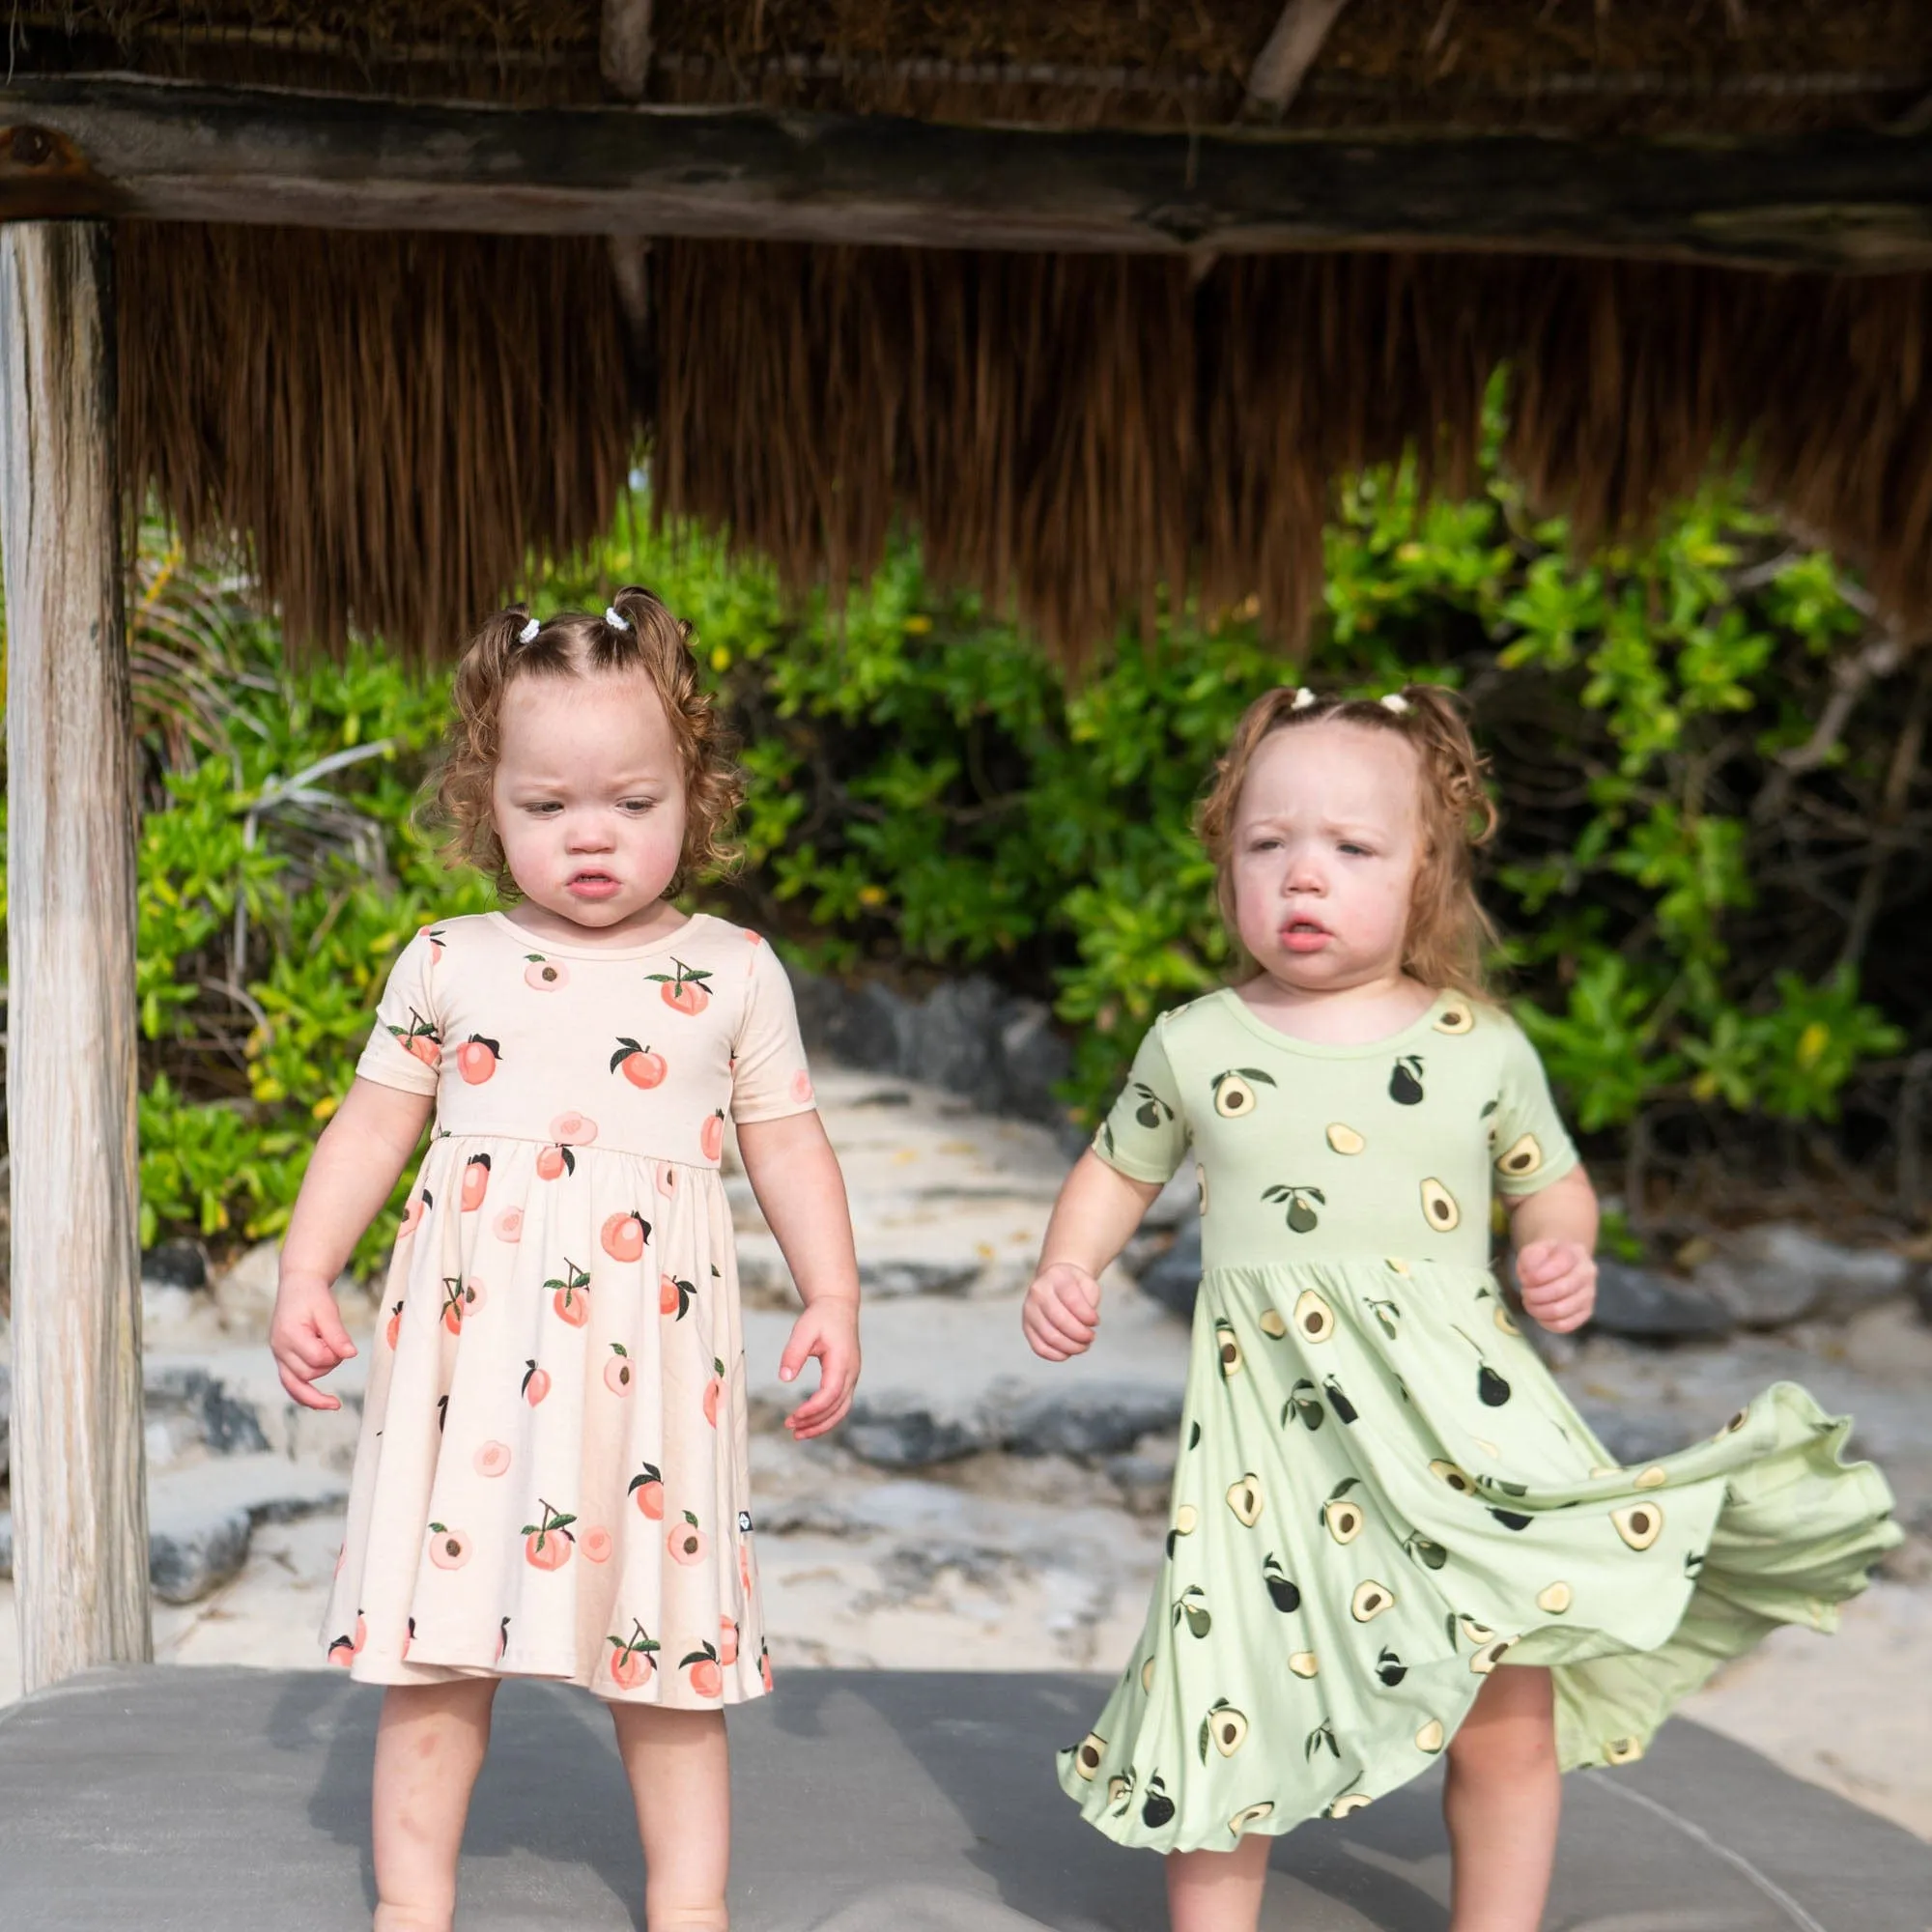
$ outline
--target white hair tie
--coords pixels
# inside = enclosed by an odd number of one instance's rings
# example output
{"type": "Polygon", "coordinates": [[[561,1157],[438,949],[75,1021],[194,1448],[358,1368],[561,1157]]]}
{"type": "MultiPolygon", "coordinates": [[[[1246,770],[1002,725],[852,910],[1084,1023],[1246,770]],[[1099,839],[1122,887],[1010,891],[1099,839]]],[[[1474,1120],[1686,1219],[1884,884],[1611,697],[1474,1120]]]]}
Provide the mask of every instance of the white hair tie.
{"type": "Polygon", "coordinates": [[[1301,687],[1297,689],[1291,707],[1293,711],[1301,711],[1311,707],[1318,702],[1317,695],[1311,688],[1301,687]]]}
{"type": "Polygon", "coordinates": [[[520,644],[527,644],[535,639],[541,628],[539,621],[532,615],[518,633],[518,640],[520,644]]]}
{"type": "Polygon", "coordinates": [[[622,631],[630,631],[632,627],[628,619],[612,606],[608,606],[604,615],[605,621],[610,627],[622,631]]]}
{"type": "Polygon", "coordinates": [[[1381,707],[1398,716],[1407,713],[1411,708],[1409,701],[1398,692],[1384,695],[1379,700],[1381,707]]]}

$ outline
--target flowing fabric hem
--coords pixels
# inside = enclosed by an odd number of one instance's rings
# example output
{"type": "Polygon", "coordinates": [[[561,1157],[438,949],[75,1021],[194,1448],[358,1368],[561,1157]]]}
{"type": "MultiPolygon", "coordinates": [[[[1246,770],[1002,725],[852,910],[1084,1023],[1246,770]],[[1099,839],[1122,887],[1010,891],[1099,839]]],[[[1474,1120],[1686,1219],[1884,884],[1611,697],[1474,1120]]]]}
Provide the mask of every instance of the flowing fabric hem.
{"type": "MultiPolygon", "coordinates": [[[[1904,1537],[1890,1518],[1892,1493],[1875,1464],[1841,1458],[1854,1421],[1828,1416],[1804,1387],[1781,1381],[1762,1392],[1715,1437],[1655,1462],[1668,1479],[1656,1492],[1711,1477],[1715,1461],[1726,1474],[1725,1492],[1699,1572],[1670,1635],[1649,1648],[1609,1646],[1570,1663],[1548,1653],[1605,1641],[1554,1619],[1525,1628],[1513,1646],[1529,1652],[1501,1667],[1548,1667],[1552,1675],[1560,1770],[1635,1763],[1674,1706],[1781,1623],[1829,1632],[1836,1627],[1838,1606],[1865,1589],[1873,1564],[1904,1537]]],[[[1160,1827],[1147,1827],[1140,1814],[1141,1791],[1109,1797],[1106,1776],[1082,1776],[1072,1748],[1057,1754],[1058,1781],[1090,1825],[1122,1847],[1160,1851],[1231,1850],[1242,1835],[1283,1836],[1313,1817],[1348,1815],[1411,1781],[1446,1751],[1482,1690],[1480,1680],[1468,1691],[1435,1752],[1400,1744],[1371,1750],[1345,1796],[1296,1812],[1270,1801],[1268,1813],[1235,1830],[1232,1820],[1202,1830],[1181,1828],[1179,1809],[1160,1827]]]]}

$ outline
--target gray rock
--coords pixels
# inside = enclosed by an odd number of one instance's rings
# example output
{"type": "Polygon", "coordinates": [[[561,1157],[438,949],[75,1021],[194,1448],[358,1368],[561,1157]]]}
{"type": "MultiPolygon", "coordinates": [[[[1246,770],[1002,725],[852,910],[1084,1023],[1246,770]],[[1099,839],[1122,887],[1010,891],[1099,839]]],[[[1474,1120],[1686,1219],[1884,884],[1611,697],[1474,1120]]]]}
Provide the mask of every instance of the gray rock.
{"type": "Polygon", "coordinates": [[[916,1468],[957,1460],[990,1446],[984,1433],[967,1417],[946,1418],[918,1404],[869,1403],[863,1398],[856,1402],[842,1432],[843,1444],[867,1463],[885,1468],[916,1468]]]}
{"type": "Polygon", "coordinates": [[[239,1574],[246,1560],[255,1524],[246,1508],[235,1508],[208,1518],[150,1525],[149,1579],[152,1592],[165,1603],[180,1605],[197,1601],[239,1574]]]}
{"type": "Polygon", "coordinates": [[[930,1262],[894,1257],[870,1263],[862,1258],[858,1270],[862,1289],[867,1296],[964,1295],[984,1272],[984,1264],[975,1256],[963,1262],[930,1262]]]}
{"type": "Polygon", "coordinates": [[[1042,1392],[1021,1401],[1000,1419],[998,1445],[1022,1455],[1063,1454],[1077,1457],[1113,1456],[1128,1450],[1149,1431],[1173,1429],[1179,1422],[1181,1407],[1179,1390],[1123,1379],[1120,1382],[1089,1381],[1065,1392],[1042,1392]]]}
{"type": "Polygon", "coordinates": [[[1578,1404],[1578,1412],[1615,1461],[1629,1467],[1673,1454],[1709,1434],[1711,1430],[1661,1401],[1654,1406],[1621,1405],[1611,1407],[1584,1401],[1578,1404]]]}
{"type": "Polygon", "coordinates": [[[160,1243],[141,1254],[140,1268],[142,1281],[192,1291],[204,1288],[208,1280],[207,1259],[198,1244],[184,1240],[173,1240],[160,1243]]]}
{"type": "Polygon", "coordinates": [[[1180,1228],[1172,1245],[1144,1268],[1137,1277],[1140,1289],[1182,1320],[1192,1319],[1202,1269],[1202,1238],[1199,1218],[1180,1228]]]}
{"type": "Polygon", "coordinates": [[[221,1455],[263,1453],[270,1448],[254,1403],[232,1394],[222,1380],[198,1364],[149,1361],[144,1376],[144,1401],[149,1421],[179,1416],[189,1422],[193,1435],[213,1452],[221,1455]]]}
{"type": "Polygon", "coordinates": [[[1015,999],[981,975],[943,982],[920,1000],[909,999],[878,981],[846,982],[827,977],[796,972],[792,978],[806,1045],[852,1067],[926,1082],[962,1096],[983,1112],[1020,1116],[1064,1127],[1065,1112],[1052,1091],[1071,1067],[1070,1050],[1054,1029],[1049,1010],[1037,1002],[1015,999]]]}
{"type": "Polygon", "coordinates": [[[1659,1273],[1611,1259],[1599,1263],[1597,1301],[1590,1326],[1611,1334],[1641,1339],[1717,1338],[1730,1332],[1735,1323],[1728,1308],[1709,1292],[1671,1281],[1659,1273]]]}
{"type": "MultiPolygon", "coordinates": [[[[341,1475],[296,1463],[271,1454],[215,1459],[150,1478],[150,1586],[162,1601],[177,1604],[196,1601],[237,1574],[246,1559],[252,1529],[262,1521],[283,1521],[346,1503],[348,1485],[341,1475]]],[[[13,1575],[13,1548],[11,1513],[0,1514],[0,1577],[13,1575]]]]}
{"type": "MultiPolygon", "coordinates": [[[[1919,1319],[1932,1325],[1932,1266],[1923,1262],[1918,1262],[1913,1264],[1908,1277],[1907,1288],[1919,1319]]],[[[0,1469],[4,1469],[4,1434],[0,1431],[0,1469]]],[[[0,1381],[0,1415],[4,1415],[4,1381],[0,1381]]],[[[4,1378],[5,1370],[0,1368],[0,1378],[4,1378]]]]}
{"type": "Polygon", "coordinates": [[[1846,1248],[1795,1226],[1772,1224],[1745,1231],[1695,1270],[1694,1286],[1719,1302],[1742,1327],[1774,1328],[1811,1315],[1843,1317],[1903,1291],[1911,1268],[1905,1257],[1887,1250],[1846,1248]]]}

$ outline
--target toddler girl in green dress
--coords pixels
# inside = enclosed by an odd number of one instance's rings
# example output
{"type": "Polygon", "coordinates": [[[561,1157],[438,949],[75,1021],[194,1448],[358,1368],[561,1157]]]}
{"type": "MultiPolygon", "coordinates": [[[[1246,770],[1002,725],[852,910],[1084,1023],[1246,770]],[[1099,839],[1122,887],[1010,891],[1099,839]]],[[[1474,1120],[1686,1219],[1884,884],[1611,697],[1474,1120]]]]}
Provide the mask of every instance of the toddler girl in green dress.
{"type": "Polygon", "coordinates": [[[1838,1457],[1848,1431],[1792,1383],[1772,1387],[1706,1442],[1635,1469],[1619,1467],[1554,1384],[1489,1270],[1492,1191],[1507,1216],[1523,1315],[1559,1333],[1582,1326],[1595,1303],[1597,1204],[1529,1043],[1481,983],[1486,923],[1472,892],[1470,851],[1494,823],[1470,735],[1446,694],[1414,685],[1376,702],[1273,691],[1244,716],[1199,817],[1229,924],[1255,969],[1247,980],[1162,1015],[1142,1043],[1128,1085],[1061,1193],[1022,1319],[1035,1351],[1058,1361],[1088,1349],[1100,1322],[1097,1279],[1183,1158],[1193,1159],[1203,1216],[1203,1264],[1166,1559],[1134,1658],[1090,1735],[1061,1758],[1061,1781],[1091,1823],[1121,1842],[1164,1851],[1175,1932],[1253,1932],[1271,1838],[1311,1815],[1346,1816],[1448,1755],[1444,1805],[1454,1857],[1452,1932],[1535,1932],[1548,1887],[1564,1768],[1634,1761],[1672,1704],[1779,1622],[1827,1629],[1896,1535],[1879,1472],[1838,1457]]]}

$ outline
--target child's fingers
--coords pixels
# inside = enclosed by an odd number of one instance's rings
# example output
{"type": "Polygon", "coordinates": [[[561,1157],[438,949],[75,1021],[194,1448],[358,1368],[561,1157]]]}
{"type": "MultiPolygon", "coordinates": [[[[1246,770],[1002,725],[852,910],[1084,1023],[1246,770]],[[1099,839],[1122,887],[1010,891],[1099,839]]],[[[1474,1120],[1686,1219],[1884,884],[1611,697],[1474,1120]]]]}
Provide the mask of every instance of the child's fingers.
{"type": "Polygon", "coordinates": [[[1023,1332],[1036,1352],[1047,1360],[1064,1361],[1073,1354],[1083,1351],[1087,1344],[1077,1337],[1061,1333],[1047,1319],[1047,1305],[1043,1296],[1030,1294],[1023,1310],[1022,1321],[1023,1332]]]}
{"type": "Polygon", "coordinates": [[[279,1361],[292,1357],[313,1377],[327,1374],[336,1366],[339,1358],[334,1350],[309,1326],[296,1324],[284,1331],[274,1343],[274,1351],[279,1361]]]}
{"type": "Polygon", "coordinates": [[[339,1399],[331,1394],[315,1389],[309,1382],[292,1372],[288,1366],[279,1364],[279,1377],[285,1391],[300,1406],[319,1410],[334,1410],[342,1407],[339,1399]]]}
{"type": "Polygon", "coordinates": [[[1554,1276],[1560,1273],[1564,1266],[1564,1259],[1556,1252],[1556,1244],[1548,1241],[1539,1241],[1528,1244],[1518,1253],[1516,1265],[1519,1281],[1524,1290],[1547,1287],[1554,1276]]]}
{"type": "Polygon", "coordinates": [[[815,1325],[808,1310],[796,1322],[781,1356],[779,1371],[781,1381],[794,1380],[811,1356],[817,1352],[815,1325]]]}
{"type": "Polygon", "coordinates": [[[1075,1352],[1083,1350],[1090,1345],[1095,1332],[1094,1323],[1081,1319],[1077,1312],[1070,1310],[1048,1293],[1038,1297],[1033,1304],[1036,1321],[1044,1334],[1061,1347],[1075,1352]]]}
{"type": "Polygon", "coordinates": [[[357,1351],[341,1319],[340,1313],[332,1294],[318,1302],[315,1310],[314,1327],[322,1342],[331,1350],[337,1362],[354,1357],[357,1351]]]}

